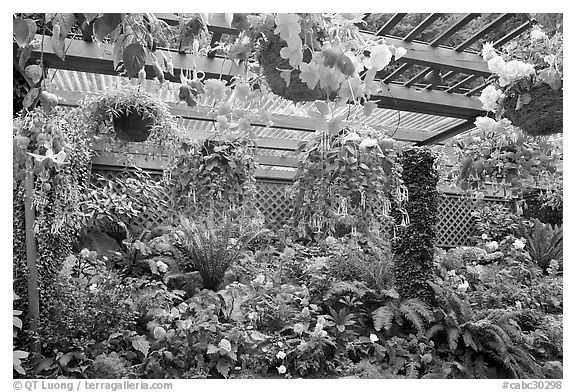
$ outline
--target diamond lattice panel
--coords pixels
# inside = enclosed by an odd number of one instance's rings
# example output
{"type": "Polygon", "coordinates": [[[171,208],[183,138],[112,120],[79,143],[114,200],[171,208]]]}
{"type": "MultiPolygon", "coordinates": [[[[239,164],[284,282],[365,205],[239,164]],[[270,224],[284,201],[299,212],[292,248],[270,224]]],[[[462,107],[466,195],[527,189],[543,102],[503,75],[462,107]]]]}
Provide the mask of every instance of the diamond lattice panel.
{"type": "Polygon", "coordinates": [[[257,206],[263,215],[265,220],[266,226],[270,228],[281,228],[284,224],[288,223],[292,210],[292,203],[288,194],[289,183],[265,181],[257,181],[257,206]]]}

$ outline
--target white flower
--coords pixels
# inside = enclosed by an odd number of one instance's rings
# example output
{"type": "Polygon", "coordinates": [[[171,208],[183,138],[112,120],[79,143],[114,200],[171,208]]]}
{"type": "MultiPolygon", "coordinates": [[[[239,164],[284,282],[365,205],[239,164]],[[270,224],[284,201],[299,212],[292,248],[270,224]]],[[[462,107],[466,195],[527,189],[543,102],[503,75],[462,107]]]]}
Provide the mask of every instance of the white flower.
{"type": "Polygon", "coordinates": [[[89,286],[89,288],[90,292],[94,292],[97,291],[97,284],[95,283],[89,286]]]}
{"type": "Polygon", "coordinates": [[[231,342],[226,339],[221,339],[218,346],[220,348],[222,348],[228,352],[230,352],[232,351],[231,342]]]}
{"type": "Polygon", "coordinates": [[[360,149],[365,149],[367,148],[376,146],[378,142],[377,140],[369,137],[363,140],[362,141],[359,146],[360,149]]]}
{"type": "Polygon", "coordinates": [[[87,248],[85,248],[81,250],[80,255],[81,256],[85,258],[89,257],[91,253],[87,248]]]}
{"type": "Polygon", "coordinates": [[[370,341],[373,343],[377,342],[380,339],[375,335],[377,334],[370,334],[370,341]]]}
{"type": "Polygon", "coordinates": [[[478,117],[475,121],[475,126],[484,131],[497,133],[500,132],[504,132],[506,127],[510,125],[510,121],[506,119],[502,119],[499,121],[495,121],[494,119],[487,117],[478,117]]]}
{"type": "Polygon", "coordinates": [[[489,251],[493,252],[497,250],[499,246],[498,243],[499,242],[493,241],[486,243],[486,247],[489,251]]]}
{"type": "Polygon", "coordinates": [[[485,61],[488,61],[497,56],[497,54],[494,48],[492,43],[485,43],[483,46],[482,52],[482,56],[485,61]]]}
{"type": "MultiPolygon", "coordinates": [[[[361,137],[355,132],[351,132],[347,134],[346,135],[343,139],[343,143],[347,142],[348,141],[352,141],[357,142],[361,140],[361,137]]],[[[329,238],[333,238],[334,237],[329,237],[329,238]]],[[[328,237],[327,239],[328,241],[328,237]]]]}
{"type": "Polygon", "coordinates": [[[280,342],[277,342],[278,347],[282,348],[284,346],[283,342],[279,341],[280,342]]]}
{"type": "Polygon", "coordinates": [[[479,98],[483,105],[482,105],[485,110],[495,112],[498,108],[498,100],[504,97],[504,93],[500,90],[496,89],[493,85],[488,85],[482,92],[479,98]]]}
{"type": "Polygon", "coordinates": [[[517,60],[513,60],[505,63],[504,67],[501,68],[496,72],[500,78],[499,81],[500,86],[504,87],[515,81],[522,79],[531,75],[535,74],[535,70],[533,65],[517,60]]]}
{"type": "Polygon", "coordinates": [[[370,49],[370,55],[369,68],[374,68],[379,71],[389,64],[392,58],[392,54],[388,46],[389,45],[378,45],[370,49]]]}
{"type": "Polygon", "coordinates": [[[513,247],[514,245],[515,249],[520,250],[524,249],[525,245],[525,242],[520,239],[516,239],[513,244],[513,247]]]}
{"type": "Polygon", "coordinates": [[[230,244],[228,245],[235,246],[238,242],[238,240],[234,238],[229,238],[228,243],[230,244]]]}
{"type": "Polygon", "coordinates": [[[284,365],[280,365],[282,366],[277,367],[278,373],[281,374],[285,374],[287,370],[287,369],[284,365]]]}
{"type": "Polygon", "coordinates": [[[304,331],[304,327],[303,324],[299,323],[296,323],[293,328],[294,332],[300,334],[304,331]]]}
{"type": "Polygon", "coordinates": [[[286,357],[286,353],[283,351],[279,351],[276,355],[277,358],[282,360],[283,359],[286,357]]]}
{"type": "Polygon", "coordinates": [[[168,267],[168,265],[163,262],[159,260],[156,263],[156,265],[159,271],[163,273],[165,273],[167,271],[168,267]]]}
{"type": "Polygon", "coordinates": [[[487,240],[488,239],[488,235],[486,234],[482,234],[481,238],[484,240],[487,240]]]}
{"type": "Polygon", "coordinates": [[[533,42],[547,37],[545,32],[540,29],[540,27],[536,26],[532,29],[530,36],[531,41],[533,41],[533,42]]]}
{"type": "Polygon", "coordinates": [[[260,273],[253,281],[253,283],[257,284],[261,284],[264,283],[265,279],[265,278],[264,274],[260,273]]]}
{"type": "Polygon", "coordinates": [[[394,56],[395,60],[397,60],[402,57],[407,53],[407,50],[405,48],[401,47],[397,47],[395,50],[394,56]]]}
{"type": "Polygon", "coordinates": [[[464,282],[459,285],[458,284],[457,290],[462,293],[465,293],[469,287],[469,284],[465,279],[464,282]]]}
{"type": "Polygon", "coordinates": [[[455,269],[453,269],[448,271],[447,272],[447,276],[450,277],[456,276],[456,273],[455,269]]]}
{"type": "Polygon", "coordinates": [[[502,57],[500,56],[496,56],[491,58],[487,61],[487,65],[490,71],[493,73],[499,74],[500,70],[503,69],[506,63],[502,57]]]}
{"type": "Polygon", "coordinates": [[[322,316],[318,316],[318,317],[317,321],[318,325],[324,326],[325,322],[326,324],[326,319],[322,316]]]}

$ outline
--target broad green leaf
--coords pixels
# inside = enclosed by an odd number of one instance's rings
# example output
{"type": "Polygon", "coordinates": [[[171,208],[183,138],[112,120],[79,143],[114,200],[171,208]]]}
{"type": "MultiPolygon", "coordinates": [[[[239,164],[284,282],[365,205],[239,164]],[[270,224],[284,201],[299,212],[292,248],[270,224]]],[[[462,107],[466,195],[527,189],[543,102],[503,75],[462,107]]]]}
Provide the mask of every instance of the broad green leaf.
{"type": "Polygon", "coordinates": [[[29,78],[31,79],[34,84],[38,83],[41,80],[42,76],[42,67],[39,65],[30,65],[25,68],[25,75],[29,78]]]}
{"type": "Polygon", "coordinates": [[[121,22],[121,14],[115,13],[106,13],[102,16],[94,20],[94,35],[97,41],[102,42],[110,33],[114,31],[121,22]]]}
{"type": "Polygon", "coordinates": [[[280,72],[280,76],[285,82],[287,87],[289,87],[291,79],[291,70],[281,70],[280,72]]]}
{"type": "Polygon", "coordinates": [[[30,57],[32,50],[33,49],[29,46],[26,46],[23,50],[20,56],[19,61],[19,65],[20,69],[24,69],[28,60],[30,57]]]}
{"type": "Polygon", "coordinates": [[[23,100],[23,108],[28,109],[30,108],[38,96],[40,89],[38,88],[32,88],[26,95],[23,100]]]}
{"type": "Polygon", "coordinates": [[[23,328],[22,327],[22,321],[21,319],[17,317],[13,317],[13,326],[19,329],[23,328]]]}
{"type": "Polygon", "coordinates": [[[60,27],[60,33],[58,38],[66,38],[70,32],[72,27],[74,23],[75,17],[73,13],[57,13],[52,20],[53,27],[57,25],[60,27]]]}
{"type": "Polygon", "coordinates": [[[51,41],[54,52],[60,59],[64,60],[65,58],[65,42],[64,38],[60,38],[52,37],[51,41]]]}
{"type": "Polygon", "coordinates": [[[30,19],[24,19],[18,18],[13,20],[13,33],[17,43],[20,47],[24,47],[30,43],[33,39],[37,29],[36,23],[30,19]]]}
{"type": "Polygon", "coordinates": [[[223,376],[226,377],[228,376],[230,369],[230,363],[227,361],[223,359],[220,359],[218,362],[216,367],[218,372],[223,376]]]}
{"type": "Polygon", "coordinates": [[[140,70],[144,67],[146,58],[146,52],[144,48],[138,43],[131,43],[130,45],[126,46],[123,52],[123,60],[124,66],[126,70],[127,76],[130,77],[137,75],[140,70]]]}
{"type": "Polygon", "coordinates": [[[329,108],[327,104],[325,102],[317,100],[317,101],[314,102],[317,110],[318,110],[318,112],[325,116],[327,116],[329,113],[329,108]]]}
{"type": "Polygon", "coordinates": [[[84,17],[85,17],[87,23],[93,22],[92,21],[96,18],[98,17],[102,14],[94,13],[84,13],[84,17]]]}
{"type": "Polygon", "coordinates": [[[150,346],[150,344],[147,340],[145,336],[138,336],[132,340],[132,346],[137,350],[141,352],[146,357],[147,357],[150,346]]]}

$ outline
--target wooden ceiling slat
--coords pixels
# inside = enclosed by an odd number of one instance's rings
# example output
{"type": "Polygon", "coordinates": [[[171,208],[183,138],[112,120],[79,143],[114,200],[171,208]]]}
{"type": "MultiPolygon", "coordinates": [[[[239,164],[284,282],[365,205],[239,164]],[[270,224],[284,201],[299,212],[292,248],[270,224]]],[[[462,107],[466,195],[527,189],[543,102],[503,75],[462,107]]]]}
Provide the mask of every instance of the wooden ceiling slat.
{"type": "Polygon", "coordinates": [[[432,13],[417,26],[407,35],[403,38],[405,42],[406,41],[411,41],[417,37],[419,35],[435,21],[443,15],[445,15],[442,13],[432,13]]]}
{"type": "Polygon", "coordinates": [[[500,26],[507,21],[516,15],[512,13],[504,13],[499,16],[493,21],[483,28],[471,36],[462,43],[454,49],[458,52],[462,51],[483,37],[488,33],[494,30],[500,26]]]}
{"type": "Polygon", "coordinates": [[[471,119],[461,124],[455,126],[439,133],[431,137],[416,143],[417,146],[436,144],[462,133],[474,128],[475,124],[474,123],[475,119],[471,119]]]}
{"type": "Polygon", "coordinates": [[[499,47],[509,42],[513,39],[517,37],[527,30],[532,27],[532,21],[528,21],[523,24],[508,34],[496,41],[493,45],[495,47],[499,47]]]}
{"type": "Polygon", "coordinates": [[[395,13],[376,33],[377,36],[383,36],[388,34],[407,14],[408,13],[395,13]]]}
{"type": "Polygon", "coordinates": [[[430,44],[430,46],[434,47],[438,46],[443,43],[458,31],[464,26],[477,17],[482,15],[479,13],[469,13],[449,28],[434,39],[430,44]]]}
{"type": "Polygon", "coordinates": [[[405,63],[384,78],[383,81],[384,83],[388,83],[396,79],[397,78],[408,69],[413,65],[409,63],[405,63]]]}
{"type": "Polygon", "coordinates": [[[470,76],[455,84],[446,90],[446,92],[450,93],[454,92],[462,86],[479,77],[475,75],[470,75],[470,76]]]}

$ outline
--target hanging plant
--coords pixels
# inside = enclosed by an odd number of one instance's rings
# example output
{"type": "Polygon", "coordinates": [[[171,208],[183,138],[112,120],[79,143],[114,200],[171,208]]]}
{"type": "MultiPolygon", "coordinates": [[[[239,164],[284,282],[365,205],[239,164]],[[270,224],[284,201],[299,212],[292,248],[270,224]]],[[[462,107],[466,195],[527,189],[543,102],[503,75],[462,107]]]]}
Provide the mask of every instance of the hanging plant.
{"type": "Polygon", "coordinates": [[[87,98],[82,105],[87,121],[87,126],[94,134],[107,133],[113,133],[119,139],[130,142],[142,142],[150,139],[154,142],[161,144],[174,139],[174,132],[172,128],[171,117],[168,105],[149,93],[141,90],[137,87],[126,83],[119,86],[98,96],[87,98]]]}
{"type": "Polygon", "coordinates": [[[240,214],[247,218],[258,218],[260,214],[255,206],[256,186],[255,174],[256,164],[250,151],[251,145],[249,139],[236,137],[229,139],[221,138],[207,139],[200,142],[184,143],[182,153],[176,158],[167,172],[172,189],[173,199],[173,209],[179,214],[188,215],[196,217],[213,213],[220,216],[235,218],[240,214]]]}
{"type": "Polygon", "coordinates": [[[294,102],[334,99],[356,101],[363,97],[376,93],[382,89],[381,84],[373,82],[376,72],[382,70],[393,58],[397,60],[407,52],[403,49],[386,44],[384,38],[361,34],[356,24],[362,23],[361,14],[261,14],[247,16],[249,28],[242,32],[234,43],[227,47],[228,58],[240,62],[246,62],[250,59],[256,59],[262,69],[265,83],[272,92],[294,102]],[[359,74],[367,69],[366,76],[362,80],[359,74]]]}
{"type": "Polygon", "coordinates": [[[505,53],[499,55],[490,44],[485,44],[482,52],[483,58],[487,61],[489,70],[495,74],[492,78],[493,83],[484,89],[480,97],[484,109],[495,113],[495,120],[486,117],[477,119],[476,124],[481,129],[492,131],[502,130],[508,123],[518,127],[531,136],[544,136],[563,132],[563,41],[562,34],[558,32],[553,37],[549,37],[537,27],[518,42],[510,43],[505,49],[505,53]]]}
{"type": "Polygon", "coordinates": [[[357,232],[381,234],[389,229],[392,222],[390,215],[391,199],[398,199],[397,203],[402,205],[401,198],[400,168],[395,160],[398,149],[394,140],[386,137],[380,132],[367,128],[359,129],[345,128],[340,133],[317,133],[315,138],[306,145],[302,145],[300,159],[301,164],[292,188],[294,207],[292,218],[300,236],[323,235],[331,235],[340,236],[357,232]]]}

